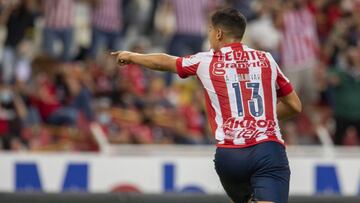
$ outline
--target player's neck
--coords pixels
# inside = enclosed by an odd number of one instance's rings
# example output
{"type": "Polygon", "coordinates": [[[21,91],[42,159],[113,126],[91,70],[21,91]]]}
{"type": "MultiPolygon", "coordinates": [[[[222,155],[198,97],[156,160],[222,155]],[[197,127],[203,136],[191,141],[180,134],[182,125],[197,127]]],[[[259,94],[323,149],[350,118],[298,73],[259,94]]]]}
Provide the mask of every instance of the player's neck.
{"type": "Polygon", "coordinates": [[[226,39],[225,39],[220,42],[219,43],[219,49],[221,49],[221,48],[233,43],[241,43],[241,39],[232,38],[228,38],[226,39]]]}

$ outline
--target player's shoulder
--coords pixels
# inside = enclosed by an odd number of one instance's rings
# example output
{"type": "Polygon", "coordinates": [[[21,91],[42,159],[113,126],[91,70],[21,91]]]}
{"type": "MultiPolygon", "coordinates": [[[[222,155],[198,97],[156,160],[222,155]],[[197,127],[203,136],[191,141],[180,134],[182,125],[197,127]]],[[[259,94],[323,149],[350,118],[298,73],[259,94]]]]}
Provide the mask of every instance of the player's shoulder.
{"type": "Polygon", "coordinates": [[[254,49],[249,47],[245,45],[244,47],[244,51],[253,52],[255,52],[257,56],[258,56],[260,60],[264,60],[269,61],[266,63],[269,63],[269,67],[278,67],[278,65],[276,61],[270,52],[262,50],[254,49]]]}
{"type": "Polygon", "coordinates": [[[266,56],[270,55],[271,57],[271,54],[269,52],[262,50],[252,48],[246,45],[243,46],[244,51],[249,51],[259,53],[263,55],[268,55],[266,56]]]}
{"type": "Polygon", "coordinates": [[[208,52],[199,52],[195,54],[186,56],[182,58],[192,61],[200,61],[198,62],[205,60],[211,59],[213,55],[214,54],[210,51],[206,51],[208,52]]]}
{"type": "Polygon", "coordinates": [[[262,50],[255,49],[245,46],[244,45],[244,50],[247,51],[252,51],[258,53],[263,56],[264,56],[269,60],[272,62],[275,62],[275,60],[270,52],[262,50]]]}
{"type": "Polygon", "coordinates": [[[214,53],[213,50],[209,50],[209,51],[198,52],[196,55],[199,57],[212,57],[214,53]]]}

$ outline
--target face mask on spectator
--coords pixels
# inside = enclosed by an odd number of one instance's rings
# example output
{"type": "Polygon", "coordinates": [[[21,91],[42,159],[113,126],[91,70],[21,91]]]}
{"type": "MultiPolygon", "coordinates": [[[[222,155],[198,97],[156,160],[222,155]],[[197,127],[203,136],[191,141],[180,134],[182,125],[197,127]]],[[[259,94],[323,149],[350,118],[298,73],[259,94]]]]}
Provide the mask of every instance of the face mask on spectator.
{"type": "Polygon", "coordinates": [[[6,104],[11,102],[13,98],[12,92],[9,90],[1,90],[0,93],[0,99],[1,103],[6,103],[6,104]]]}

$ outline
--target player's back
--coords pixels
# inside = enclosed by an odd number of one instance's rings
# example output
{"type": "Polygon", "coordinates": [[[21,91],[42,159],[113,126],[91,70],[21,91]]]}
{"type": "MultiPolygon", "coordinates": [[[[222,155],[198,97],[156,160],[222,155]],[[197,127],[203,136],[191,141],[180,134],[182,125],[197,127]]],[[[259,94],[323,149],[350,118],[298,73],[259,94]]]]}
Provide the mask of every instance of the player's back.
{"type": "Polygon", "coordinates": [[[270,54],[262,51],[251,49],[240,43],[234,43],[220,49],[219,51],[204,52],[185,58],[178,62],[185,71],[194,71],[202,83],[205,89],[206,99],[206,105],[210,124],[218,142],[218,147],[243,147],[252,145],[266,141],[275,141],[283,143],[279,129],[276,111],[277,96],[286,95],[292,91],[291,85],[281,72],[278,66],[270,54]]]}

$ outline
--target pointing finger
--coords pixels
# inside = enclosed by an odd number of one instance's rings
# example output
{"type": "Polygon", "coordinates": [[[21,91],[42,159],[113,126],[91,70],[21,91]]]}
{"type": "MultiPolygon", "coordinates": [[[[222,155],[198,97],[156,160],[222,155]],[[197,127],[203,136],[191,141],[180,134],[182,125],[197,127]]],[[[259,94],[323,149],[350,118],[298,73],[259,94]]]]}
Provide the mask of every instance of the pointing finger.
{"type": "Polygon", "coordinates": [[[114,51],[116,52],[112,52],[109,54],[113,55],[117,55],[121,53],[123,51],[114,51]]]}

